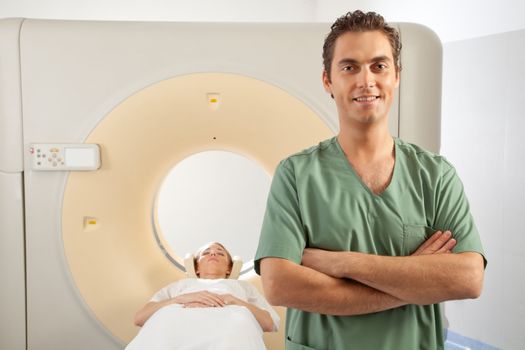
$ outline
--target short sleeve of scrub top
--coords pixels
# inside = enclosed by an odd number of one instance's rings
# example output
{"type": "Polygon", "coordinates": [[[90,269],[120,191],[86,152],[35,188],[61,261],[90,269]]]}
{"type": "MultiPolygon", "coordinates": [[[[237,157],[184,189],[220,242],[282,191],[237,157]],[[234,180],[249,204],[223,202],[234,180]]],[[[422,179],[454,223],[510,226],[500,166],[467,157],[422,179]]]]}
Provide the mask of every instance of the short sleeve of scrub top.
{"type": "Polygon", "coordinates": [[[274,175],[271,186],[267,203],[267,207],[263,223],[263,227],[266,232],[279,232],[278,239],[275,235],[271,235],[273,239],[265,239],[262,233],[260,239],[255,261],[255,271],[260,274],[260,257],[274,257],[283,258],[294,262],[300,264],[303,251],[306,245],[306,240],[301,221],[301,214],[298,201],[297,190],[295,186],[294,172],[287,160],[283,160],[278,166],[274,175]]]}

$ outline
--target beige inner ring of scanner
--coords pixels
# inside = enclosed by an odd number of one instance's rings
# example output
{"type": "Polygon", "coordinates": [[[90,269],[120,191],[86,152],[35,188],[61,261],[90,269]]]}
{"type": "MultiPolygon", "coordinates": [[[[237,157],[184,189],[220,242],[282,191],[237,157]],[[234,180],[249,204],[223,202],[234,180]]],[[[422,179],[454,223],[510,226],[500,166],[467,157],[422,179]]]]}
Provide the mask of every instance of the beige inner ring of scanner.
{"type": "MultiPolygon", "coordinates": [[[[65,254],[73,279],[85,303],[98,320],[116,337],[127,344],[139,330],[133,324],[134,313],[159,289],[171,282],[184,278],[184,274],[165,257],[154,238],[152,219],[152,208],[157,190],[163,179],[173,166],[191,154],[207,150],[224,150],[244,154],[257,161],[272,175],[280,159],[334,135],[333,133],[312,110],[299,100],[281,89],[256,79],[238,75],[218,73],[203,73],[175,77],[152,85],[127,98],[105,117],[84,142],[98,144],[101,148],[101,169],[93,172],[71,172],[68,178],[63,201],[62,224],[65,254]],[[207,93],[220,93],[220,106],[216,109],[209,108],[207,93]],[[85,217],[96,218],[97,225],[89,230],[85,229],[84,222],[85,217]]],[[[280,332],[265,335],[265,342],[270,349],[283,348],[284,312],[277,308],[282,317],[280,332]]],[[[259,276],[249,279],[261,290],[259,276]]]]}

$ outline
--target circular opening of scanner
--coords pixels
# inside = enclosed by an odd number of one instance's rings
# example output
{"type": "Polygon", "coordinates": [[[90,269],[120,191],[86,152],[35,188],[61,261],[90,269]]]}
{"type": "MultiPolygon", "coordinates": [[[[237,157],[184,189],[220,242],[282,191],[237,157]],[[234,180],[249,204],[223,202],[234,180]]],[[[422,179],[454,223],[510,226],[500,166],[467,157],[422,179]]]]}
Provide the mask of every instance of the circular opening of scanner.
{"type": "Polygon", "coordinates": [[[266,202],[271,180],[270,175],[256,162],[242,155],[233,152],[218,150],[210,150],[191,155],[175,165],[164,179],[157,194],[153,212],[153,229],[156,241],[166,257],[176,266],[184,271],[182,260],[186,253],[191,253],[207,242],[216,241],[223,243],[232,254],[240,256],[245,262],[241,270],[241,275],[251,271],[256,250],[266,202]]]}

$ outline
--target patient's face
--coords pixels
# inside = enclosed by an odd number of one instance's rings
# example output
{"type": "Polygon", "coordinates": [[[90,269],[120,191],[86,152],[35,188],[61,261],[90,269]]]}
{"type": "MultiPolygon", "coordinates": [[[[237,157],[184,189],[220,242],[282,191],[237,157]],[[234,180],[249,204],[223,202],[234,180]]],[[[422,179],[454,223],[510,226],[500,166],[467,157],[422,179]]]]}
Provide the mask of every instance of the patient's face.
{"type": "Polygon", "coordinates": [[[201,278],[225,278],[230,273],[231,263],[229,253],[221,246],[215,243],[210,245],[201,252],[197,259],[196,273],[201,278]]]}

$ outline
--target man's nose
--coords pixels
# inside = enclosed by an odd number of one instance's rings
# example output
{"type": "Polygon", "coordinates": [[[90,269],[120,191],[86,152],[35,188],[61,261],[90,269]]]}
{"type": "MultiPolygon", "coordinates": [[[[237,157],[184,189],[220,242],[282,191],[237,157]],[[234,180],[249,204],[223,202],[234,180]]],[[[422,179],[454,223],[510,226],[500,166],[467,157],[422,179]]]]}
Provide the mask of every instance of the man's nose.
{"type": "Polygon", "coordinates": [[[364,68],[359,72],[358,81],[358,87],[363,89],[375,87],[375,79],[374,75],[368,68],[364,68]]]}

